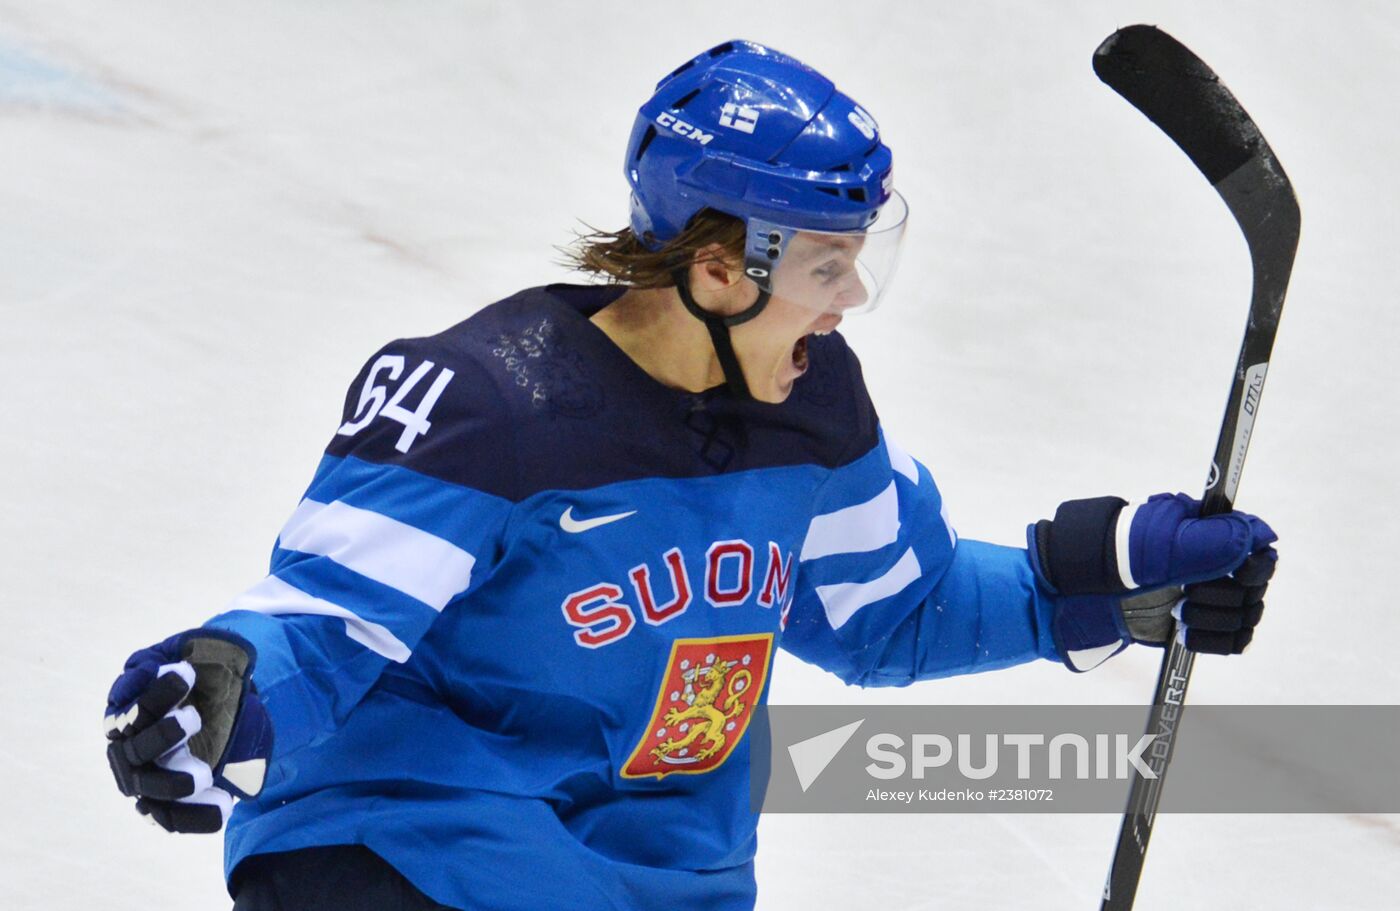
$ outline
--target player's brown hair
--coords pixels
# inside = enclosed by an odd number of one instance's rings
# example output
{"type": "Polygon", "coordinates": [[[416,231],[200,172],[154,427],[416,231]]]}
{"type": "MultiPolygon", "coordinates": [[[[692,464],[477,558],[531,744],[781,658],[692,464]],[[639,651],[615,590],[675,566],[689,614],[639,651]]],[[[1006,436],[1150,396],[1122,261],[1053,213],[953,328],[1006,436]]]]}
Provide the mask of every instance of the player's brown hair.
{"type": "Polygon", "coordinates": [[[648,250],[629,226],[614,232],[594,230],[580,235],[572,245],[562,250],[567,264],[576,270],[605,278],[607,282],[648,289],[669,287],[675,284],[672,274],[678,267],[692,262],[698,252],[712,245],[719,245],[725,253],[719,258],[741,265],[745,254],[746,226],[741,219],[710,209],[703,209],[693,217],[683,232],[656,251],[648,250]]]}

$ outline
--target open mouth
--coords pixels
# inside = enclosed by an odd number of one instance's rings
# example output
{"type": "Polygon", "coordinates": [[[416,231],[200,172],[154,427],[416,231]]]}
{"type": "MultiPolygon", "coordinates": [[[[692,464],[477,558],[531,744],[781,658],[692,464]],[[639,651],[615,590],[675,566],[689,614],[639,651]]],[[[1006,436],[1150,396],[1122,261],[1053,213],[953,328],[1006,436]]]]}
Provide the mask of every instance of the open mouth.
{"type": "Polygon", "coordinates": [[[799,373],[805,372],[809,365],[808,349],[809,341],[813,335],[827,335],[834,331],[842,320],[841,313],[829,313],[824,315],[812,326],[812,332],[799,338],[793,345],[792,354],[792,361],[795,368],[799,373]]]}

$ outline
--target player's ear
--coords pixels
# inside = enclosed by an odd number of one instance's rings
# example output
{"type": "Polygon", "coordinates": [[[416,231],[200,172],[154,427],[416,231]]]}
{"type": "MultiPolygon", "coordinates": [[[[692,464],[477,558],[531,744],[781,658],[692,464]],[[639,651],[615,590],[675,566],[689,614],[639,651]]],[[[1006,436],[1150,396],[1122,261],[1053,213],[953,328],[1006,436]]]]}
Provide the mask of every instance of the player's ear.
{"type": "Polygon", "coordinates": [[[727,291],[736,285],[743,277],[742,266],[733,260],[728,250],[722,244],[712,243],[697,250],[692,261],[689,278],[691,288],[696,291],[715,293],[727,291]]]}

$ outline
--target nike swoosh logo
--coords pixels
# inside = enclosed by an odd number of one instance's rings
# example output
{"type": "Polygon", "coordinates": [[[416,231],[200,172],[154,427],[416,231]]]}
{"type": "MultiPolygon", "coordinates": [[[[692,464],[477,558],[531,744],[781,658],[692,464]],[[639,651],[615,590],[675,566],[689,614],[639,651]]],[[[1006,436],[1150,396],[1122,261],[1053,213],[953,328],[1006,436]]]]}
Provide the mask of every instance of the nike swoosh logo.
{"type": "Polygon", "coordinates": [[[603,516],[587,519],[575,519],[572,514],[572,505],[562,513],[559,521],[560,527],[565,531],[571,533],[582,533],[596,528],[634,515],[637,510],[611,515],[603,516]]]}

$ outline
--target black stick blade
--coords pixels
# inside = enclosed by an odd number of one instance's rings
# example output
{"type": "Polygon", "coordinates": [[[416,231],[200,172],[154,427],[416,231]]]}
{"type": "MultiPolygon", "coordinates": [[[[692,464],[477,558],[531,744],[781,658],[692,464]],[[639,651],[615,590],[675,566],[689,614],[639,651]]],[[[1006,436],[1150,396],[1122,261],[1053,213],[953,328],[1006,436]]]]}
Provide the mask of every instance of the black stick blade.
{"type": "Polygon", "coordinates": [[[1132,25],[1110,35],[1095,52],[1092,65],[1097,76],[1160,127],[1184,151],[1213,185],[1218,184],[1266,146],[1255,124],[1211,68],[1171,36],[1151,25],[1132,25]]]}

